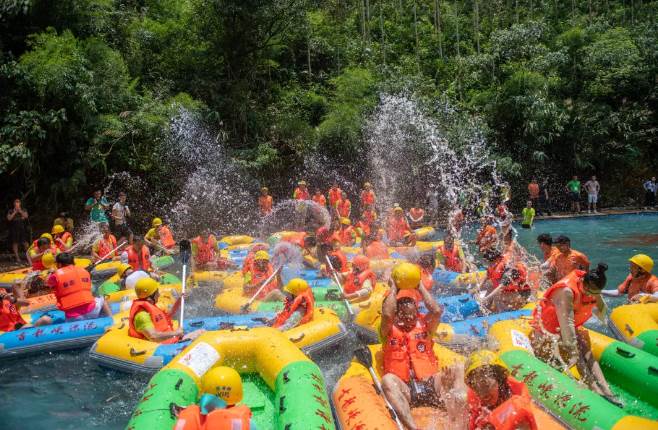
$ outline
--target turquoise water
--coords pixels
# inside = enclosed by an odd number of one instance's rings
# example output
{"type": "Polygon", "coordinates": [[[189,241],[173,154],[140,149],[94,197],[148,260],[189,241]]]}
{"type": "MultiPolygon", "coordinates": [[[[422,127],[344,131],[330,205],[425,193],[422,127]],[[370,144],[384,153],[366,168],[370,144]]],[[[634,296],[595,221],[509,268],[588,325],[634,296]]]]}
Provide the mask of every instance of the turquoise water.
{"type": "MultiPolygon", "coordinates": [[[[145,387],[148,377],[124,374],[100,368],[88,359],[87,350],[42,355],[0,363],[0,402],[2,409],[0,420],[2,429],[85,429],[104,430],[124,428],[145,387]]],[[[639,251],[658,259],[658,214],[643,214],[537,221],[532,231],[519,228],[519,242],[537,256],[541,255],[535,241],[536,236],[541,233],[564,234],[571,238],[573,247],[589,255],[592,262],[605,261],[610,266],[608,288],[616,287],[628,273],[628,258],[639,251]]],[[[341,348],[325,353],[316,359],[324,370],[329,390],[344,371],[350,359],[355,344],[351,342],[341,348]]],[[[617,299],[609,302],[613,306],[624,301],[617,299]]],[[[196,299],[210,300],[210,294],[196,299]]],[[[199,313],[207,314],[208,307],[199,313]]],[[[598,324],[595,329],[604,330],[598,324]]],[[[198,316],[194,311],[191,316],[198,316]]]]}

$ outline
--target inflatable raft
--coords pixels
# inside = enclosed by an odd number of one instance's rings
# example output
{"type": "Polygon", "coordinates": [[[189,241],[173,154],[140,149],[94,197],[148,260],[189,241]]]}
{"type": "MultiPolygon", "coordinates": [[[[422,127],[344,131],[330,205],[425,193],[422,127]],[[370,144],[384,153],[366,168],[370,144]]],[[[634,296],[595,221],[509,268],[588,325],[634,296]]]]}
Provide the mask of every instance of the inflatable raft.
{"type": "MultiPolygon", "coordinates": [[[[190,342],[182,342],[174,344],[161,344],[142,339],[133,338],[128,335],[128,324],[124,326],[115,327],[97,340],[90,351],[90,357],[101,365],[128,372],[153,373],[167,364],[185,348],[190,342]]],[[[327,309],[316,309],[313,320],[283,333],[295,345],[310,354],[335,344],[343,340],[347,334],[347,330],[335,313],[327,309]]],[[[269,313],[256,313],[248,315],[239,315],[189,319],[184,322],[186,333],[199,329],[212,330],[229,329],[229,332],[246,332],[252,327],[263,325],[259,318],[271,318],[275,314],[269,313]]]]}
{"type": "MultiPolygon", "coordinates": [[[[332,393],[332,402],[336,412],[337,428],[344,430],[399,430],[386,406],[384,399],[376,389],[368,369],[354,359],[349,367],[337,383],[332,393]]],[[[430,407],[420,407],[412,409],[412,414],[419,428],[428,428],[440,430],[448,430],[452,428],[444,411],[430,407]]],[[[533,404],[533,411],[539,430],[555,430],[564,428],[542,410],[533,404]]],[[[435,345],[434,350],[442,366],[450,366],[457,362],[464,362],[464,357],[442,346],[435,345]]],[[[369,345],[370,350],[373,357],[373,367],[381,381],[383,371],[383,354],[381,350],[381,345],[369,345]]]]}
{"type": "Polygon", "coordinates": [[[658,303],[647,303],[645,304],[633,304],[620,306],[612,310],[609,320],[609,326],[616,337],[636,347],[656,356],[658,356],[658,303]]]}
{"type": "Polygon", "coordinates": [[[194,404],[198,401],[204,375],[212,368],[220,365],[233,367],[241,373],[244,393],[242,404],[249,406],[253,414],[252,421],[258,429],[293,430],[327,430],[335,427],[322,373],[316,364],[309,360],[285,335],[272,328],[258,328],[246,331],[224,331],[204,333],[169,364],[152,377],[147,389],[134,412],[127,426],[128,430],[172,430],[177,419],[171,413],[172,405],[182,407],[194,404]]]}
{"type": "MultiPolygon", "coordinates": [[[[6,272],[0,273],[0,288],[12,288],[16,283],[21,281],[28,275],[35,272],[31,267],[25,267],[23,268],[16,269],[6,272]]],[[[75,266],[86,268],[91,264],[91,260],[84,258],[75,258],[75,266]]],[[[41,276],[45,276],[46,271],[43,271],[41,276]]]]}
{"type": "Polygon", "coordinates": [[[654,356],[638,349],[593,331],[589,332],[592,344],[592,351],[613,391],[625,405],[624,409],[619,408],[595,393],[585,388],[571,377],[556,370],[533,356],[528,336],[532,330],[528,320],[510,320],[496,323],[490,329],[489,335],[492,342],[498,345],[500,356],[510,368],[512,376],[525,382],[533,398],[569,427],[578,430],[658,430],[658,373],[658,359],[654,356]]]}

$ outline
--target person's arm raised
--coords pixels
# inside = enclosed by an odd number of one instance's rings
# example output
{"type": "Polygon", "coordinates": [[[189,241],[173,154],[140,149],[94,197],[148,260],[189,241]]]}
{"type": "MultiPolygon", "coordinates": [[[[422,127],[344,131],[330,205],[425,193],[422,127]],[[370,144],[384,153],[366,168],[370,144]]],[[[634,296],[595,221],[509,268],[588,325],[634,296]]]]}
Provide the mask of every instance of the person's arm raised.
{"type": "Polygon", "coordinates": [[[438,327],[443,313],[443,309],[436,301],[432,296],[425,288],[421,283],[418,288],[424,303],[427,308],[429,312],[425,318],[428,328],[429,333],[434,333],[438,327]]]}
{"type": "Polygon", "coordinates": [[[386,338],[390,332],[395,316],[397,308],[397,288],[395,284],[392,280],[389,280],[389,287],[390,287],[388,296],[385,299],[382,306],[382,316],[380,332],[383,337],[386,338]]]}

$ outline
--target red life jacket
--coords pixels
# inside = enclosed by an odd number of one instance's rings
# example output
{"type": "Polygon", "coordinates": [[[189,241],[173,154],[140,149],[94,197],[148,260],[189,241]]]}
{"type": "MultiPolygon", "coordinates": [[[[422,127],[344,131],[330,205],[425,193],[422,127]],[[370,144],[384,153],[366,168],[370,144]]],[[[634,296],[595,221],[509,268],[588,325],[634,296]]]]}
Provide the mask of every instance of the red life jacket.
{"type": "MultiPolygon", "coordinates": [[[[8,298],[0,301],[0,332],[6,332],[15,331],[17,323],[23,325],[27,323],[22,317],[15,306],[8,298]]],[[[8,294],[7,290],[3,288],[0,288],[0,293],[4,294],[8,294]]]]}
{"type": "Polygon", "coordinates": [[[108,238],[101,237],[98,242],[98,248],[97,252],[99,259],[104,257],[106,258],[110,258],[116,255],[116,250],[110,256],[109,253],[117,247],[117,241],[114,235],[109,234],[108,238]]]}
{"type": "Polygon", "coordinates": [[[433,269],[421,267],[421,281],[423,285],[426,289],[427,291],[431,291],[432,288],[434,283],[433,274],[433,269]]]}
{"type": "MultiPolygon", "coordinates": [[[[249,273],[251,273],[251,278],[248,284],[243,285],[243,296],[252,297],[258,290],[263,282],[271,276],[274,270],[272,265],[268,262],[266,270],[259,270],[255,262],[253,262],[249,273]]],[[[277,279],[272,279],[267,286],[264,287],[257,297],[257,299],[263,298],[270,292],[278,288],[278,283],[277,279]]]]}
{"type": "Polygon", "coordinates": [[[451,250],[448,250],[443,244],[438,247],[437,252],[443,256],[444,266],[446,270],[457,272],[462,272],[463,268],[463,263],[459,255],[459,249],[453,242],[453,246],[451,250]]]}
{"type": "Polygon", "coordinates": [[[507,380],[512,396],[490,412],[486,408],[482,406],[480,399],[472,389],[468,388],[467,396],[467,400],[469,408],[469,430],[477,430],[489,425],[493,426],[495,430],[514,430],[524,423],[528,424],[531,430],[537,430],[537,425],[531,407],[531,398],[527,389],[524,383],[517,380],[510,376],[507,380]]]}
{"type": "Polygon", "coordinates": [[[307,189],[303,191],[298,187],[294,190],[293,198],[297,200],[308,200],[310,199],[310,195],[307,189]]]}
{"type": "Polygon", "coordinates": [[[314,195],[312,199],[314,202],[323,207],[325,207],[327,202],[325,196],[321,194],[319,195],[314,195]]]}
{"type": "Polygon", "coordinates": [[[352,226],[347,226],[346,228],[342,228],[337,232],[340,240],[340,243],[345,246],[350,246],[354,244],[355,240],[356,234],[352,226]]]}
{"type": "Polygon", "coordinates": [[[354,293],[361,289],[364,282],[369,279],[371,283],[371,287],[374,289],[376,282],[376,275],[370,269],[361,272],[356,276],[354,272],[350,272],[347,276],[345,281],[343,284],[343,288],[345,293],[350,294],[354,293]]]}
{"type": "Polygon", "coordinates": [[[365,254],[368,258],[373,259],[388,259],[389,255],[387,246],[381,241],[373,241],[366,247],[365,254]]]}
{"type": "MultiPolygon", "coordinates": [[[[146,339],[145,336],[135,329],[134,323],[134,319],[137,313],[143,311],[149,312],[154,328],[158,332],[162,332],[173,331],[173,324],[168,314],[155,305],[144,299],[135,299],[132,304],[129,315],[129,336],[140,339],[146,339]]],[[[177,337],[166,340],[160,343],[166,344],[175,343],[180,339],[177,337]]]]}
{"type": "Polygon", "coordinates": [[[329,203],[331,207],[335,207],[336,203],[340,200],[341,200],[342,195],[342,191],[339,187],[333,188],[334,187],[330,188],[328,193],[329,199],[329,203]]]}
{"type": "Polygon", "coordinates": [[[438,360],[433,350],[433,345],[432,334],[428,332],[426,323],[423,316],[419,316],[417,320],[416,325],[411,331],[407,332],[402,330],[394,323],[383,347],[384,359],[384,372],[394,374],[407,383],[410,381],[410,369],[413,369],[416,380],[423,380],[435,374],[438,370],[438,360]]]}
{"type": "Polygon", "coordinates": [[[371,224],[365,220],[361,220],[357,223],[357,227],[363,232],[363,236],[370,236],[371,232],[371,224]]]}
{"type": "Polygon", "coordinates": [[[392,217],[389,222],[388,235],[388,240],[398,242],[403,240],[406,233],[410,233],[410,229],[408,223],[404,218],[400,218],[392,217]]]}
{"type": "Polygon", "coordinates": [[[198,236],[191,241],[196,245],[195,263],[199,265],[203,265],[211,262],[215,260],[215,250],[217,245],[217,241],[214,235],[209,235],[207,239],[205,240],[199,236],[198,236]]]}
{"type": "Polygon", "coordinates": [[[57,307],[64,311],[95,302],[91,291],[92,286],[91,279],[91,275],[84,269],[73,265],[69,265],[58,269],[51,275],[54,280],[54,291],[57,301],[57,307]]]}
{"type": "Polygon", "coordinates": [[[361,194],[361,202],[362,206],[369,205],[374,205],[375,203],[375,195],[373,191],[371,190],[363,190],[361,194]]]}
{"type": "Polygon", "coordinates": [[[351,203],[349,199],[340,199],[340,200],[336,202],[336,207],[338,214],[342,217],[349,217],[351,210],[351,203]]]}
{"type": "Polygon", "coordinates": [[[300,248],[304,248],[304,240],[307,236],[306,232],[295,232],[288,235],[282,239],[284,241],[290,243],[292,243],[300,247],[300,248]]]}
{"type": "Polygon", "coordinates": [[[167,249],[170,249],[174,247],[176,243],[170,230],[166,225],[162,225],[158,233],[160,243],[167,249]]]}
{"type": "MultiPolygon", "coordinates": [[[[64,231],[59,238],[65,245],[69,239],[72,239],[72,235],[69,231],[64,231]]],[[[59,251],[63,252],[67,252],[67,248],[59,241],[56,241],[55,244],[59,251]]]]}
{"type": "Polygon", "coordinates": [[[249,430],[252,413],[248,406],[244,405],[237,405],[225,408],[212,410],[208,415],[202,415],[199,405],[190,405],[179,413],[178,418],[173,430],[249,430]]]}
{"type": "Polygon", "coordinates": [[[258,203],[260,211],[260,214],[263,216],[269,214],[272,210],[273,201],[271,196],[270,195],[264,196],[260,195],[258,199],[258,203]]]}
{"type": "Polygon", "coordinates": [[[487,279],[492,283],[492,289],[496,289],[499,285],[505,272],[508,261],[508,258],[505,254],[497,259],[488,266],[486,271],[487,275],[487,279]]]}
{"type": "Polygon", "coordinates": [[[313,319],[314,307],[314,297],[311,288],[308,288],[297,296],[292,300],[287,300],[284,308],[280,313],[276,315],[275,320],[272,326],[276,328],[281,327],[292,315],[300,306],[305,305],[305,312],[299,324],[299,325],[307,323],[313,319]]]}
{"type": "Polygon", "coordinates": [[[425,213],[424,209],[420,208],[410,208],[409,211],[410,220],[415,223],[419,223],[423,220],[425,213]]]}
{"type": "Polygon", "coordinates": [[[556,291],[563,288],[570,288],[573,294],[574,323],[575,327],[581,327],[592,315],[592,311],[597,301],[595,297],[587,293],[584,288],[584,278],[587,272],[579,270],[575,270],[550,287],[546,292],[533,312],[533,325],[539,329],[542,327],[550,333],[557,334],[560,328],[557,316],[557,310],[551,298],[556,291]],[[541,326],[540,322],[539,318],[541,318],[541,326]]]}
{"type": "Polygon", "coordinates": [[[130,245],[126,250],[128,257],[128,264],[135,270],[140,270],[151,271],[150,254],[149,250],[146,246],[142,246],[142,250],[139,256],[133,245],[130,245]]]}
{"type": "Polygon", "coordinates": [[[371,225],[376,221],[377,217],[376,212],[373,210],[364,210],[362,214],[364,217],[366,222],[370,225],[371,225]]]}
{"type": "Polygon", "coordinates": [[[328,254],[330,256],[334,256],[338,258],[340,262],[340,267],[334,267],[335,270],[342,273],[347,272],[348,268],[347,258],[345,254],[341,251],[340,250],[336,251],[331,250],[328,254]]]}

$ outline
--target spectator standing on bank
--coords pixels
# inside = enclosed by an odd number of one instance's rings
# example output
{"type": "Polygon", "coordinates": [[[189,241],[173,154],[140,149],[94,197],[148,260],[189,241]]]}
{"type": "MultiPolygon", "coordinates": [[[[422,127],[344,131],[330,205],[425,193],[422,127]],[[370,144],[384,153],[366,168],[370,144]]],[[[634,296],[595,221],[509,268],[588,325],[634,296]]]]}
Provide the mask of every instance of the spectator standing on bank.
{"type": "Polygon", "coordinates": [[[580,203],[581,183],[578,179],[578,176],[574,175],[572,178],[572,180],[567,183],[566,188],[568,193],[568,197],[570,202],[570,208],[571,212],[578,213],[580,212],[580,203]]]}
{"type": "Polygon", "coordinates": [[[7,220],[9,224],[9,237],[16,262],[20,264],[21,260],[18,252],[19,244],[23,246],[23,250],[26,252],[28,248],[28,236],[27,232],[28,224],[28,212],[22,207],[21,200],[17,198],[14,200],[12,209],[9,210],[7,214],[7,220]]]}
{"type": "Polygon", "coordinates": [[[131,216],[131,212],[126,202],[127,196],[125,192],[120,192],[117,201],[112,208],[111,216],[114,222],[115,236],[119,239],[118,243],[128,240],[128,243],[132,243],[133,233],[128,224],[128,220],[131,216]]]}
{"type": "Polygon", "coordinates": [[[544,179],[542,182],[540,192],[540,205],[544,210],[548,216],[552,216],[551,206],[552,208],[549,192],[548,190],[549,186],[548,180],[544,179]]]}
{"type": "Polygon", "coordinates": [[[643,185],[645,192],[645,208],[647,209],[655,207],[656,203],[656,195],[658,188],[658,184],[654,175],[651,179],[646,181],[643,185]]]}
{"type": "Polygon", "coordinates": [[[588,195],[588,213],[592,212],[597,213],[597,207],[598,197],[600,190],[600,185],[595,175],[593,175],[590,180],[585,183],[584,188],[588,195]]]}
{"type": "Polygon", "coordinates": [[[93,196],[88,199],[85,204],[85,210],[90,211],[90,221],[98,223],[103,222],[110,223],[105,212],[109,207],[110,205],[106,198],[103,195],[101,190],[95,190],[93,196]]]}
{"type": "Polygon", "coordinates": [[[526,207],[522,211],[522,227],[527,229],[531,228],[535,217],[535,209],[532,207],[533,205],[531,200],[528,200],[526,207]]]}
{"type": "Polygon", "coordinates": [[[537,182],[536,178],[532,178],[532,179],[528,185],[529,200],[531,201],[533,207],[535,208],[537,215],[542,215],[539,202],[540,196],[540,188],[537,182]]]}

